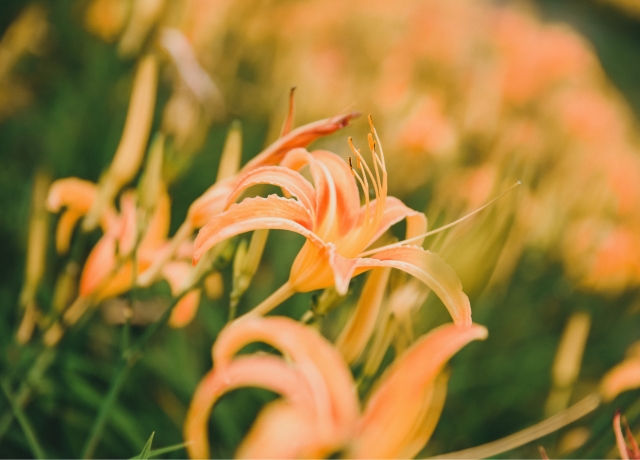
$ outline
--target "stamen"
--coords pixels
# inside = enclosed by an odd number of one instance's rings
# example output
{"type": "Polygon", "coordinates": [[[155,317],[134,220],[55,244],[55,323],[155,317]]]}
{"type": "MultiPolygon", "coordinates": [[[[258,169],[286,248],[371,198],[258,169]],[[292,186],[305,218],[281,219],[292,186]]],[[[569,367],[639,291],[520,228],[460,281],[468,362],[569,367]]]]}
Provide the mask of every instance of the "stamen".
{"type": "Polygon", "coordinates": [[[518,186],[521,185],[521,181],[518,181],[508,189],[484,205],[468,214],[446,225],[422,234],[396,243],[362,252],[358,257],[364,257],[379,252],[383,250],[390,249],[404,245],[408,243],[422,239],[445,230],[454,226],[483,210],[498,200],[518,186]]]}

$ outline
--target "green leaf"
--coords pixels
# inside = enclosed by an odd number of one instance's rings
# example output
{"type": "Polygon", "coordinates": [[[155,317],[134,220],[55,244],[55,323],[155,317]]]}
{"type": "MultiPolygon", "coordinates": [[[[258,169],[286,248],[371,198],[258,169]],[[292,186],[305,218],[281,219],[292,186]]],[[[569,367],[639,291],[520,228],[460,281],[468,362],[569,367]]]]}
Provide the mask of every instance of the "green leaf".
{"type": "MultiPolygon", "coordinates": [[[[172,452],[180,450],[187,446],[190,443],[186,442],[184,443],[176,444],[174,445],[152,450],[148,454],[149,458],[158,456],[163,454],[172,452]]],[[[132,457],[130,460],[146,458],[147,457],[142,457],[142,453],[138,456],[132,457]]]]}
{"type": "Polygon", "coordinates": [[[152,432],[152,434],[143,448],[142,451],[137,458],[144,460],[148,459],[150,455],[152,442],[155,434],[155,432],[152,432]]]}

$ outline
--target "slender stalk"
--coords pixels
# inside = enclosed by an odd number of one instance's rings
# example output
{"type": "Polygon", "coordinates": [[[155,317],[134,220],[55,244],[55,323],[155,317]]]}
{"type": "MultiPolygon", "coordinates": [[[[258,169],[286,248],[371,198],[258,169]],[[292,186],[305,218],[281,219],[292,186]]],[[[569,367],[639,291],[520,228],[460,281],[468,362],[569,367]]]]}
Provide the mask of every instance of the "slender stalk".
{"type": "MultiPolygon", "coordinates": [[[[39,382],[41,378],[53,361],[55,356],[54,350],[47,348],[40,354],[28,372],[25,378],[21,379],[21,383],[18,389],[15,393],[14,402],[18,407],[23,408],[32,395],[33,390],[33,386],[39,382]]],[[[11,425],[14,417],[14,412],[5,412],[0,420],[0,440],[2,439],[11,425]]]]}
{"type": "Polygon", "coordinates": [[[172,303],[163,314],[160,319],[146,328],[141,336],[131,346],[123,355],[118,365],[115,377],[111,384],[109,391],[100,408],[92,427],[88,438],[83,449],[82,458],[87,459],[92,457],[97,447],[101,437],[110,411],[115,403],[125,381],[129,370],[134,366],[137,360],[135,356],[159,328],[166,324],[174,307],[182,297],[184,293],[174,299],[172,303]]]}
{"type": "Polygon", "coordinates": [[[257,306],[243,316],[250,315],[265,315],[285,301],[295,293],[295,292],[288,281],[264,300],[257,306]]]}
{"type": "Polygon", "coordinates": [[[33,429],[30,423],[19,404],[13,399],[10,390],[5,382],[1,382],[0,386],[11,407],[12,410],[15,417],[22,429],[33,454],[36,459],[43,459],[47,457],[40,445],[33,429]]]}
{"type": "Polygon", "coordinates": [[[596,409],[600,404],[600,397],[595,393],[586,397],[572,406],[541,422],[504,438],[475,447],[429,458],[434,459],[484,458],[492,457],[519,447],[533,441],[545,436],[581,418],[596,409]]]}

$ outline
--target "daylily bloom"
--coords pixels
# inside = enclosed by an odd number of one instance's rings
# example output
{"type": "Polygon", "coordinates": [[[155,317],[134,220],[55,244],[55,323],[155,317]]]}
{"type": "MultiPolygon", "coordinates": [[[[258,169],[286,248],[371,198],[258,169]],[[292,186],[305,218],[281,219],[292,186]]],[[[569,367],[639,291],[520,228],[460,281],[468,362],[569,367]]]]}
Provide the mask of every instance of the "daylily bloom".
{"type": "Polygon", "coordinates": [[[405,271],[419,279],[438,295],[458,324],[471,324],[471,312],[469,302],[455,273],[439,256],[418,246],[406,244],[410,242],[421,244],[428,223],[424,214],[410,209],[396,198],[387,196],[387,176],[383,152],[378,153],[379,140],[371,122],[372,135],[368,138],[373,160],[373,171],[366,163],[360,152],[351,145],[360,173],[336,154],[326,151],[309,152],[303,149],[291,150],[282,160],[279,166],[264,166],[252,169],[240,176],[233,189],[226,194],[227,200],[224,212],[208,222],[200,231],[195,241],[194,262],[198,261],[205,252],[220,242],[238,234],[262,228],[288,230],[301,234],[307,239],[292,266],[289,281],[254,311],[265,313],[276,306],[294,292],[306,292],[335,285],[338,294],[346,294],[351,277],[376,267],[390,267],[405,271]],[[263,183],[277,185],[296,199],[275,196],[248,198],[237,204],[232,202],[251,186],[263,183]],[[404,219],[407,223],[407,240],[383,248],[369,249],[390,227],[404,219]],[[308,165],[313,181],[313,185],[299,171],[308,165]],[[363,189],[365,203],[361,207],[358,185],[363,189]],[[375,200],[369,200],[370,182],[375,196],[375,200]]]}
{"type": "MultiPolygon", "coordinates": [[[[273,165],[279,163],[290,150],[306,146],[321,137],[331,134],[348,125],[350,120],[360,114],[353,112],[324,119],[304,125],[289,132],[288,128],[284,129],[282,136],[250,161],[237,173],[220,175],[217,181],[198,198],[193,202],[188,211],[187,217],[172,239],[171,249],[164,258],[158,258],[145,275],[140,278],[140,284],[144,286],[149,285],[161,271],[161,267],[177,248],[179,244],[189,238],[193,232],[201,227],[224,211],[227,197],[237,186],[243,175],[266,165],[273,165]]],[[[285,126],[290,126],[292,115],[291,109],[285,126]]],[[[223,157],[220,163],[227,163],[223,157]]],[[[238,149],[238,160],[240,154],[238,149]]]]}
{"type": "MultiPolygon", "coordinates": [[[[170,200],[162,185],[161,190],[153,213],[136,249],[135,264],[132,255],[138,236],[138,209],[135,196],[132,192],[125,192],[121,198],[120,214],[110,205],[106,210],[101,219],[104,234],[91,251],[86,261],[80,277],[79,297],[96,302],[119,295],[131,289],[134,282],[134,269],[138,276],[148,269],[155,259],[162,256],[167,249],[167,235],[169,230],[170,212],[170,200]]],[[[76,178],[68,178],[54,182],[49,192],[48,206],[51,211],[59,211],[64,205],[66,209],[61,217],[58,225],[57,242],[58,248],[66,249],[74,226],[78,219],[87,213],[97,198],[96,184],[76,178]]],[[[184,257],[191,253],[191,245],[187,242],[176,256],[162,267],[162,275],[169,283],[173,295],[179,295],[184,287],[182,283],[192,269],[184,257]]],[[[188,323],[195,313],[200,294],[199,289],[188,292],[174,308],[170,322],[174,326],[182,326],[188,323]]],[[[75,304],[82,307],[77,309],[72,308],[64,314],[67,323],[73,323],[84,311],[88,303],[82,302],[75,304]]]]}
{"type": "Polygon", "coordinates": [[[486,328],[477,325],[459,326],[452,324],[443,325],[423,337],[393,363],[381,378],[361,413],[354,381],[344,361],[331,344],[314,330],[289,318],[248,316],[230,323],[220,334],[212,350],[214,366],[197,386],[183,429],[189,455],[194,458],[209,458],[208,421],[215,402],[225,393],[244,386],[262,387],[280,394],[284,397],[267,405],[259,415],[253,427],[238,449],[237,456],[243,458],[318,458],[343,449],[349,458],[378,458],[408,457],[416,455],[429,438],[434,428],[444,401],[444,381],[438,378],[443,367],[454,354],[470,341],[486,338],[486,328]],[[263,342],[276,348],[284,357],[262,354],[233,357],[242,347],[253,342],[263,342]]]}

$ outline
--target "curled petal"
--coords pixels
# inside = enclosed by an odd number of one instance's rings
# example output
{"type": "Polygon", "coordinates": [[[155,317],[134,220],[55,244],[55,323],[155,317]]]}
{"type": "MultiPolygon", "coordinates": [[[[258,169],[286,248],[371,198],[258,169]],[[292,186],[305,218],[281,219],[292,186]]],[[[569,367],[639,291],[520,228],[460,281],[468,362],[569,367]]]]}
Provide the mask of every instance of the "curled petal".
{"type": "Polygon", "coordinates": [[[640,357],[630,357],[610,370],[604,377],[600,386],[600,391],[603,397],[607,401],[611,401],[621,393],[636,388],[640,388],[640,357]]]}
{"type": "Polygon", "coordinates": [[[266,166],[252,170],[241,176],[233,191],[227,198],[227,206],[235,201],[242,192],[253,185],[262,184],[272,184],[280,187],[291,195],[297,198],[313,216],[315,213],[315,191],[309,182],[300,174],[288,168],[277,166],[266,166]]]}
{"type": "Polygon", "coordinates": [[[198,261],[204,253],[219,242],[239,234],[258,229],[278,229],[294,231],[308,238],[313,238],[311,217],[307,209],[296,200],[283,198],[275,195],[264,198],[259,197],[246,199],[240,203],[232,205],[229,209],[211,221],[200,230],[194,244],[194,263],[198,261]]]}
{"type": "Polygon", "coordinates": [[[358,406],[355,394],[355,386],[350,373],[338,352],[322,337],[314,330],[288,318],[276,317],[246,317],[227,326],[220,334],[213,349],[213,357],[215,365],[225,367],[236,352],[246,345],[253,342],[264,342],[279,350],[291,360],[299,371],[304,375],[313,395],[312,399],[319,420],[318,428],[327,432],[324,435],[331,439],[337,435],[343,437],[348,436],[358,413],[358,406]]]}
{"type": "Polygon", "coordinates": [[[310,399],[304,394],[306,386],[299,373],[290,368],[282,359],[274,356],[264,355],[237,358],[234,362],[220,368],[216,367],[206,374],[197,387],[187,413],[184,426],[184,437],[187,444],[187,450],[191,458],[209,458],[208,421],[214,404],[224,393],[243,386],[251,386],[265,388],[278,393],[290,400],[302,404],[310,399]]]}
{"type": "Polygon", "coordinates": [[[57,180],[50,186],[47,202],[47,209],[52,212],[59,212],[60,209],[65,206],[82,214],[86,214],[92,205],[96,195],[96,185],[92,182],[73,177],[57,180]]]}
{"type": "Polygon", "coordinates": [[[358,189],[350,168],[344,160],[336,154],[326,151],[316,151],[311,154],[315,161],[311,165],[312,175],[316,169],[322,170],[322,174],[318,173],[314,174],[314,179],[317,196],[316,200],[317,224],[325,227],[329,233],[334,227],[338,233],[334,235],[338,238],[350,232],[355,226],[357,222],[360,201],[358,189]],[[330,222],[335,217],[339,217],[338,222],[330,222]]]}
{"type": "Polygon", "coordinates": [[[423,413],[422,401],[416,401],[417,394],[424,398],[431,398],[430,392],[426,391],[436,378],[448,360],[464,346],[471,341],[486,338],[487,332],[485,328],[477,325],[463,326],[448,324],[436,329],[419,340],[397,360],[392,365],[384,374],[367,404],[349,455],[358,458],[395,458],[402,452],[404,445],[423,413]]]}
{"type": "Polygon", "coordinates": [[[381,251],[370,258],[359,259],[358,271],[365,267],[386,266],[404,271],[417,278],[427,285],[442,301],[449,311],[455,323],[461,325],[471,325],[471,309],[468,297],[463,292],[461,283],[455,272],[441,257],[434,253],[417,246],[402,246],[381,251]]]}
{"type": "Polygon", "coordinates": [[[293,149],[301,147],[305,147],[318,138],[331,134],[340,129],[348,125],[350,120],[358,116],[360,113],[352,112],[353,113],[339,115],[307,124],[296,129],[283,136],[258,155],[244,166],[241,171],[247,171],[262,166],[275,164],[279,163],[287,152],[293,149]]]}

